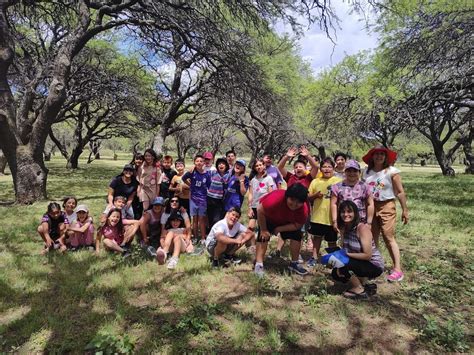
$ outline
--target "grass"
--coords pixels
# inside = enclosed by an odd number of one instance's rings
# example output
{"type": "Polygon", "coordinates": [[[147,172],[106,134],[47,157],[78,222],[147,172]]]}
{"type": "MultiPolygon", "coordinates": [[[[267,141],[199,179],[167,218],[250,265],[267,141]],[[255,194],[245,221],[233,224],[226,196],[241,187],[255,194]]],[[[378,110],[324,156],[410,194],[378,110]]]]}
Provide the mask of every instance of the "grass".
{"type": "MultiPolygon", "coordinates": [[[[406,168],[403,172],[403,180],[408,194],[411,222],[406,226],[399,225],[397,230],[407,279],[399,285],[379,283],[379,295],[367,302],[350,302],[340,296],[342,287],[331,282],[326,269],[318,269],[305,278],[287,274],[284,263],[268,261],[268,276],[262,280],[253,276],[251,260],[232,269],[212,270],[204,257],[182,257],[177,269],[172,272],[147,259],[137,250],[129,262],[105,253],[97,257],[85,251],[72,254],[43,257],[39,255],[41,244],[35,230],[41,216],[45,212],[47,200],[28,206],[7,205],[0,208],[0,351],[27,353],[37,352],[74,353],[102,350],[106,353],[184,353],[260,352],[265,353],[377,352],[405,353],[412,352],[472,352],[472,305],[474,287],[471,276],[474,270],[473,255],[474,185],[472,176],[460,175],[454,178],[445,178],[435,172],[406,168]]],[[[109,160],[97,161],[76,171],[67,171],[59,159],[49,163],[48,194],[53,201],[72,193],[89,206],[96,219],[104,207],[107,184],[125,162],[109,160]]],[[[0,178],[0,201],[13,200],[12,183],[8,176],[0,178]]]]}

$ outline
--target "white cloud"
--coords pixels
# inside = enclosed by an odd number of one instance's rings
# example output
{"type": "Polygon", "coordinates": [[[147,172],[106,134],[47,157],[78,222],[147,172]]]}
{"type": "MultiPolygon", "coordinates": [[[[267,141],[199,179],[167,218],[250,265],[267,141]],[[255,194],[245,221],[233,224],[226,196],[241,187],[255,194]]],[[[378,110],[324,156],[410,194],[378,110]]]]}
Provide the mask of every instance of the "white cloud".
{"type": "MultiPolygon", "coordinates": [[[[324,69],[337,64],[347,55],[351,55],[363,50],[369,50],[375,48],[378,43],[376,34],[370,33],[366,30],[366,23],[362,15],[350,11],[350,6],[345,2],[340,1],[333,6],[336,13],[340,20],[340,28],[336,28],[335,35],[331,34],[335,43],[330,40],[324,31],[320,29],[317,23],[312,25],[297,42],[300,48],[300,54],[311,66],[315,75],[324,69]]],[[[279,33],[291,33],[291,28],[287,25],[279,23],[275,25],[275,30],[279,33]]]]}

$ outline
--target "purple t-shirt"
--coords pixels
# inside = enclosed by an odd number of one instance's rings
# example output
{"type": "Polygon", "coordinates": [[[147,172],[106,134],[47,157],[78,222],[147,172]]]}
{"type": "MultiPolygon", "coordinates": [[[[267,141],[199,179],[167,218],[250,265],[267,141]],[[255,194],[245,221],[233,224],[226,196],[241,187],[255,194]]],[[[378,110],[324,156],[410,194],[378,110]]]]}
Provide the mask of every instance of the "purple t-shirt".
{"type": "MultiPolygon", "coordinates": [[[[227,211],[233,207],[237,207],[240,208],[242,204],[244,197],[241,193],[240,188],[240,183],[239,178],[234,175],[229,179],[227,190],[224,197],[224,210],[227,211]]],[[[245,175],[244,184],[247,190],[249,186],[249,178],[245,175]]]]}
{"type": "Polygon", "coordinates": [[[281,184],[283,180],[281,175],[279,171],[274,165],[270,165],[269,167],[266,167],[266,171],[267,175],[272,177],[276,188],[278,188],[280,184],[281,184]]]}
{"type": "Polygon", "coordinates": [[[331,189],[333,195],[337,197],[337,203],[338,207],[342,201],[349,200],[354,202],[358,206],[359,213],[361,220],[365,222],[367,216],[366,205],[367,199],[371,194],[370,188],[362,181],[357,182],[354,186],[350,186],[343,181],[333,185],[331,189]]]}
{"type": "Polygon", "coordinates": [[[199,173],[196,169],[192,173],[188,172],[183,175],[182,180],[185,181],[190,179],[191,183],[190,188],[190,197],[194,204],[198,206],[207,206],[207,191],[210,185],[211,181],[210,173],[208,172],[199,173]]]}

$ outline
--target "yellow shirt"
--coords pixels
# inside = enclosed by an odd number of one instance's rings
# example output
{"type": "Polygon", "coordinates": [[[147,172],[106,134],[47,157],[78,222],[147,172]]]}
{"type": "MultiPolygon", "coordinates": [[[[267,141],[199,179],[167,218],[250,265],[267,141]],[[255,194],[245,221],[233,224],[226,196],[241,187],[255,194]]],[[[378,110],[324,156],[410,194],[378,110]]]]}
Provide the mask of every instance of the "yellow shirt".
{"type": "Polygon", "coordinates": [[[326,179],[317,177],[316,179],[312,180],[308,190],[311,195],[319,191],[324,194],[323,198],[316,198],[313,203],[313,207],[312,211],[311,220],[312,223],[317,223],[327,225],[331,225],[330,206],[331,186],[343,180],[338,177],[333,176],[332,178],[326,179]]]}

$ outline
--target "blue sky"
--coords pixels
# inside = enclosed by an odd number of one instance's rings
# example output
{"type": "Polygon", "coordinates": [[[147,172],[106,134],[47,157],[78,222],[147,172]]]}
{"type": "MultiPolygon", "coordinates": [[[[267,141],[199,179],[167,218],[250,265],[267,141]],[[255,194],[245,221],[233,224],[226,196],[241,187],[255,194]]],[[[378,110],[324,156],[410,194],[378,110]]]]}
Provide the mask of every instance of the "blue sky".
{"type": "MultiPolygon", "coordinates": [[[[333,37],[335,44],[327,37],[326,33],[315,24],[308,28],[304,34],[297,42],[300,48],[300,54],[311,66],[315,75],[325,68],[330,67],[338,63],[347,55],[351,55],[363,50],[371,49],[377,47],[377,35],[374,33],[370,33],[365,29],[366,23],[362,15],[355,13],[350,14],[350,8],[348,4],[339,0],[338,2],[333,2],[335,11],[340,20],[339,24],[340,28],[336,28],[336,33],[333,37]]],[[[280,23],[275,26],[276,31],[280,33],[291,33],[290,27],[280,23]]]]}

